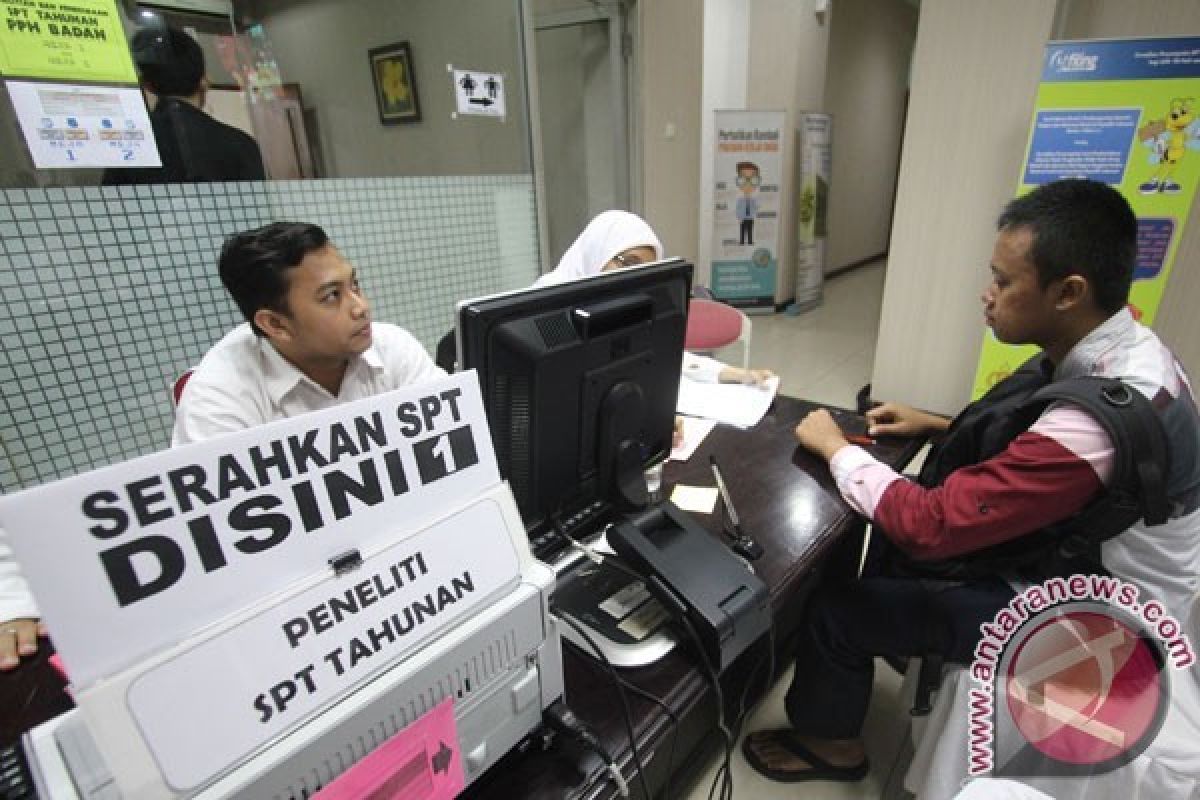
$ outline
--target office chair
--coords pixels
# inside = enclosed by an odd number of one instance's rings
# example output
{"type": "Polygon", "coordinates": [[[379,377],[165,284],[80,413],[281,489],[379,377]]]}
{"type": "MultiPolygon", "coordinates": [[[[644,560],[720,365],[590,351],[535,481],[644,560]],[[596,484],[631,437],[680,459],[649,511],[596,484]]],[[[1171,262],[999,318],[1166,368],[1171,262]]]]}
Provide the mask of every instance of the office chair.
{"type": "Polygon", "coordinates": [[[434,362],[448,374],[454,373],[457,369],[457,354],[456,329],[451,329],[436,344],[434,362]]]}
{"type": "Polygon", "coordinates": [[[174,406],[178,406],[184,389],[194,370],[189,368],[179,376],[174,382],[172,386],[172,397],[174,406]]]}
{"type": "Polygon", "coordinates": [[[752,328],[751,320],[743,311],[721,302],[696,296],[690,302],[685,340],[685,349],[692,351],[710,352],[740,341],[743,349],[742,367],[749,369],[749,352],[752,328]]]}

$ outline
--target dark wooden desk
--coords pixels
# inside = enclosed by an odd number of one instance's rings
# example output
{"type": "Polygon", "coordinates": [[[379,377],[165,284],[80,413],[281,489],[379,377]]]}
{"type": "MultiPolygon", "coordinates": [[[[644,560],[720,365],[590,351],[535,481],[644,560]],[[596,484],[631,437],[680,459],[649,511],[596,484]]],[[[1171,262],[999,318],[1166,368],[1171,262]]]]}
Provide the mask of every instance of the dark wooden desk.
{"type": "MultiPolygon", "coordinates": [[[[726,426],[717,426],[687,463],[669,462],[664,471],[664,488],[668,493],[675,484],[713,486],[708,455],[716,455],[744,530],[761,544],[765,552],[753,565],[770,590],[776,629],[777,650],[782,652],[798,621],[798,612],[824,554],[839,536],[861,528],[861,519],[841,500],[825,463],[797,447],[791,430],[816,404],[780,395],[762,422],[749,432],[726,426]]],[[[652,792],[660,792],[670,772],[694,766],[717,742],[714,693],[688,653],[677,648],[660,662],[645,668],[621,670],[621,676],[665,702],[681,720],[673,760],[670,751],[675,733],[669,717],[656,705],[630,693],[638,744],[652,792]]],[[[548,752],[512,752],[472,785],[464,797],[494,800],[517,798],[605,798],[617,796],[615,787],[600,771],[600,762],[560,743],[548,752]]],[[[567,703],[600,737],[622,766],[634,796],[642,796],[636,779],[619,696],[603,666],[564,642],[564,674],[567,703]]],[[[721,678],[729,717],[765,647],[748,650],[721,678]]],[[[921,442],[895,439],[882,441],[870,450],[883,461],[898,467],[908,463],[918,452],[921,442]]],[[[720,512],[696,517],[702,526],[725,541],[720,512]]],[[[755,700],[768,685],[759,671],[752,692],[755,700]]]]}

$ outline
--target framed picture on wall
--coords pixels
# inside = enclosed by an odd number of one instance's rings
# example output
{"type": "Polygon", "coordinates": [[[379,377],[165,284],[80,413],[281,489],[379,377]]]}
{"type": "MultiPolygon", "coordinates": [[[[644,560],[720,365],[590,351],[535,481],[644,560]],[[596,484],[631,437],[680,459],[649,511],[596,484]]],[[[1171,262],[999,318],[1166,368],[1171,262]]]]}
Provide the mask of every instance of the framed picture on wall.
{"type": "Polygon", "coordinates": [[[416,81],[412,66],[411,50],[408,42],[401,42],[370,49],[369,58],[381,124],[388,125],[419,122],[421,118],[418,100],[416,81]]]}

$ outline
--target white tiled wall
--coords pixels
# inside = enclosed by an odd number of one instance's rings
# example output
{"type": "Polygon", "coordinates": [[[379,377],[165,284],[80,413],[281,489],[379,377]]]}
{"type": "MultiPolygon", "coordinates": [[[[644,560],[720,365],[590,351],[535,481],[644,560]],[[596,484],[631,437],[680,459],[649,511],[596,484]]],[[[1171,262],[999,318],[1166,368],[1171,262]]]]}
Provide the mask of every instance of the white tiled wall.
{"type": "Polygon", "coordinates": [[[377,319],[404,325],[430,349],[451,326],[456,300],[530,284],[539,270],[532,178],[526,174],[505,176],[380,178],[269,183],[27,189],[3,191],[0,201],[0,490],[11,491],[161,449],[168,444],[173,412],[169,387],[179,374],[196,363],[212,343],[242,319],[216,276],[216,258],[225,235],[276,220],[310,221],[321,225],[358,270],[377,319]]]}

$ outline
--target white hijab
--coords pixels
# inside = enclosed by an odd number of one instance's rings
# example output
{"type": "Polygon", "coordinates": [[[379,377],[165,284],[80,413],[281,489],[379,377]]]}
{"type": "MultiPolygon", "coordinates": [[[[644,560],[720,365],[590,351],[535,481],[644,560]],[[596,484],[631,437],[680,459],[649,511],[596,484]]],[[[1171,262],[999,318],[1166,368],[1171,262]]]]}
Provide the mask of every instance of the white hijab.
{"type": "Polygon", "coordinates": [[[541,275],[533,285],[537,287],[564,283],[599,274],[605,266],[617,255],[632,248],[647,246],[654,250],[656,260],[663,257],[663,248],[661,242],[647,223],[637,215],[625,211],[612,210],[601,213],[591,220],[583,231],[567,250],[554,271],[541,275]]]}

